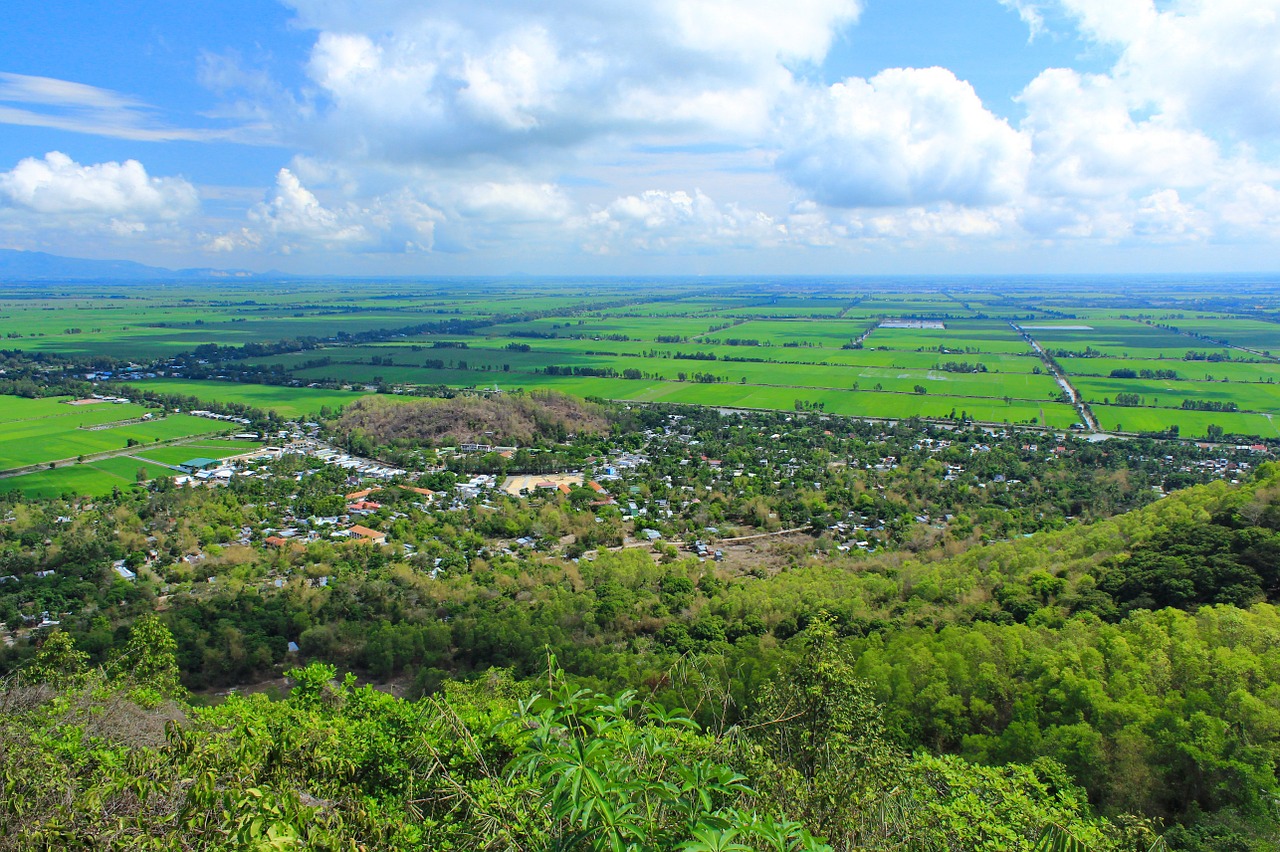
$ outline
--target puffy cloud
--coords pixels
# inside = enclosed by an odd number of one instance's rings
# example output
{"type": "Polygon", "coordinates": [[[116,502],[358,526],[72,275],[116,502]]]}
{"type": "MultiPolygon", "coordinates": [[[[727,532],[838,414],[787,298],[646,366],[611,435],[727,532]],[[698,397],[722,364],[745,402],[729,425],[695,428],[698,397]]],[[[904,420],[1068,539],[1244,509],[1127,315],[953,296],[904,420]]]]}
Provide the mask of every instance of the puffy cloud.
{"type": "Polygon", "coordinates": [[[351,244],[368,240],[368,229],[358,221],[358,211],[339,212],[323,207],[314,194],[303,186],[288,168],[279,170],[276,188],[269,199],[250,210],[249,218],[275,234],[301,238],[328,244],[351,244]]]}
{"type": "Polygon", "coordinates": [[[563,221],[572,212],[573,204],[560,187],[547,183],[538,184],[527,182],[504,183],[488,181],[463,187],[456,205],[462,215],[494,222],[515,223],[547,223],[563,221]]]}
{"type": "MultiPolygon", "coordinates": [[[[464,2],[460,0],[286,0],[313,38],[300,85],[284,86],[265,72],[245,72],[233,54],[203,57],[200,79],[226,99],[219,113],[247,127],[270,122],[279,140],[299,150],[270,186],[229,202],[205,187],[206,206],[241,209],[241,220],[205,223],[198,242],[210,250],[253,253],[458,251],[492,256],[715,252],[720,250],[982,245],[1080,240],[1113,243],[1273,239],[1280,228],[1280,177],[1272,166],[1280,120],[1280,0],[999,0],[1037,35],[1069,22],[1115,64],[1103,75],[1049,68],[1030,82],[1017,100],[1025,116],[1012,124],[985,106],[971,85],[944,68],[895,68],[829,85],[818,80],[833,39],[860,14],[861,0],[651,0],[626,5],[574,0],[464,2]]],[[[179,242],[200,198],[183,178],[153,178],[135,161],[82,166],[52,153],[0,174],[0,225],[11,231],[20,217],[130,241],[142,232],[179,242]]],[[[209,136],[163,127],[147,104],[124,94],[54,79],[0,73],[0,120],[105,133],[147,141],[209,136]]]]}
{"type": "Polygon", "coordinates": [[[1020,128],[1031,141],[1033,156],[1026,196],[1020,203],[1022,224],[1030,234],[1043,239],[1089,239],[1112,243],[1226,241],[1273,236],[1280,228],[1273,218],[1278,170],[1257,152],[1272,151],[1280,124],[1280,0],[1171,0],[1000,0],[1020,13],[1036,33],[1051,12],[1055,23],[1070,22],[1084,38],[1116,53],[1113,66],[1104,74],[1084,74],[1071,69],[1051,68],[1038,75],[1018,97],[1027,112],[1020,128]]]}
{"type": "Polygon", "coordinates": [[[1280,191],[1275,186],[1257,181],[1243,181],[1219,188],[1214,193],[1213,203],[1228,238],[1240,239],[1259,238],[1270,240],[1280,239],[1280,191]]]}
{"type": "Polygon", "coordinates": [[[581,249],[595,254],[691,254],[738,250],[749,251],[849,247],[853,230],[845,222],[833,219],[826,210],[810,201],[801,201],[782,213],[772,214],[733,203],[719,203],[697,188],[691,192],[683,190],[649,190],[619,197],[581,217],[574,217],[566,224],[578,236],[581,249]]]}
{"type": "Polygon", "coordinates": [[[1171,121],[1183,122],[1241,139],[1271,136],[1280,130],[1280,0],[1175,0],[1157,3],[1153,0],[1058,0],[1038,4],[1022,0],[1001,0],[1028,8],[1033,15],[1051,5],[1074,20],[1082,35],[1119,52],[1111,75],[1135,106],[1150,106],[1171,121]]]}
{"type": "Polygon", "coordinates": [[[1135,189],[1152,186],[1183,187],[1202,185],[1219,169],[1218,144],[1199,131],[1179,127],[1160,117],[1139,121],[1134,118],[1123,91],[1109,76],[1083,75],[1068,69],[1051,69],[1040,74],[1019,96],[1028,113],[1022,127],[1031,135],[1035,158],[1032,173],[1033,192],[1069,196],[1123,195],[1135,189]]]}
{"type": "Polygon", "coordinates": [[[1020,234],[1016,210],[1010,207],[976,209],[947,203],[928,206],[843,211],[824,208],[810,201],[801,201],[777,216],[731,203],[721,204],[700,191],[651,190],[621,197],[570,222],[585,251],[602,254],[649,253],[689,254],[733,250],[787,250],[820,248],[853,251],[867,247],[914,247],[930,245],[953,245],[961,241],[992,242],[1011,234],[1020,234]]]}
{"type": "Polygon", "coordinates": [[[857,0],[808,0],[783,6],[769,0],[669,0],[632,4],[604,4],[587,0],[568,0],[536,5],[509,0],[479,4],[454,0],[426,5],[408,0],[352,3],[335,0],[294,0],[300,24],[319,31],[307,70],[319,96],[312,114],[300,114],[296,132],[341,156],[405,162],[428,162],[490,155],[517,158],[529,150],[561,149],[602,134],[700,130],[746,132],[765,128],[774,95],[790,83],[789,63],[820,62],[839,27],[853,20],[859,11],[857,0]]]}
{"type": "Polygon", "coordinates": [[[432,31],[450,30],[483,39],[486,35],[518,25],[540,24],[564,34],[567,44],[622,48],[619,58],[642,56],[650,48],[678,51],[708,57],[699,64],[716,63],[719,56],[745,63],[783,59],[787,61],[818,61],[824,57],[839,25],[855,20],[861,9],[860,0],[796,0],[783,8],[774,0],[652,0],[636,3],[594,3],[589,0],[549,0],[532,9],[524,0],[495,0],[479,5],[461,0],[439,0],[428,7],[411,0],[286,0],[297,12],[299,25],[316,31],[388,33],[413,31],[430,21],[432,31]]]}
{"type": "Polygon", "coordinates": [[[1176,189],[1161,189],[1142,196],[1117,195],[1097,198],[1069,198],[1031,197],[1021,212],[1020,223],[1030,237],[1053,242],[1084,240],[1105,245],[1160,244],[1190,244],[1221,237],[1224,233],[1223,224],[1198,201],[1183,198],[1176,189]]]}
{"type": "Polygon", "coordinates": [[[915,207],[893,210],[856,212],[849,216],[845,229],[849,236],[861,240],[872,240],[907,246],[915,246],[959,241],[983,241],[1020,233],[1015,209],[1007,206],[980,209],[945,203],[928,207],[915,207]]]}
{"type": "Polygon", "coordinates": [[[799,99],[783,118],[784,149],[777,163],[783,174],[822,203],[839,207],[909,206],[943,201],[978,207],[1008,201],[1021,194],[1030,156],[1026,139],[985,108],[971,86],[943,68],[889,69],[868,80],[852,78],[799,99]]]}
{"type": "Polygon", "coordinates": [[[278,172],[276,185],[265,200],[252,207],[247,214],[248,224],[236,231],[215,236],[205,241],[207,251],[263,250],[285,254],[308,248],[355,252],[406,252],[430,250],[433,245],[435,225],[441,216],[438,212],[406,191],[373,198],[361,204],[350,201],[327,207],[286,167],[278,172]]]}
{"type": "Polygon", "coordinates": [[[1183,201],[1175,189],[1163,189],[1140,199],[1134,218],[1134,236],[1160,242],[1185,242],[1203,239],[1210,234],[1211,228],[1209,217],[1201,210],[1183,201]]]}
{"type": "Polygon", "coordinates": [[[149,224],[173,222],[192,215],[200,207],[196,188],[180,177],[151,177],[137,160],[83,165],[54,150],[41,159],[25,158],[10,171],[0,173],[0,205],[38,218],[49,226],[79,228],[106,228],[120,235],[139,233],[146,230],[149,224]]]}
{"type": "Polygon", "coordinates": [[[699,190],[689,193],[683,190],[649,190],[637,194],[620,197],[574,223],[583,233],[583,248],[589,252],[605,254],[634,251],[679,253],[736,247],[763,248],[776,246],[789,240],[786,225],[761,212],[742,209],[735,205],[721,206],[699,190]]]}

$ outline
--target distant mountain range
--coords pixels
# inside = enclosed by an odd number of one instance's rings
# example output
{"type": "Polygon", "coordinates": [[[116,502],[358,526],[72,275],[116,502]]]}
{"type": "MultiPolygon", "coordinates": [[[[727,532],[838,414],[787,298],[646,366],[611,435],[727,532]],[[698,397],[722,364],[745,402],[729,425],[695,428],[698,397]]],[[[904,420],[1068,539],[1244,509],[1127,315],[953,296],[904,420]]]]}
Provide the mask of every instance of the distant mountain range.
{"type": "Polygon", "coordinates": [[[169,280],[250,280],[287,277],[280,272],[258,273],[246,270],[205,268],[171,269],[151,266],[127,260],[100,260],[64,257],[41,252],[0,249],[0,281],[57,281],[102,279],[148,281],[169,280]]]}

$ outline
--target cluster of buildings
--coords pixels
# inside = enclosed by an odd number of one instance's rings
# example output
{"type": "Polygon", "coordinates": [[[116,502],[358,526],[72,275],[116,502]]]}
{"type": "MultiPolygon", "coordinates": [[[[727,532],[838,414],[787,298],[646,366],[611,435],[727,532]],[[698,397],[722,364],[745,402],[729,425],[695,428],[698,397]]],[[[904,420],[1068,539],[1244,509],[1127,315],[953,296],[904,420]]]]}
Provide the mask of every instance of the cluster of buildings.
{"type": "Polygon", "coordinates": [[[186,412],[192,416],[226,422],[230,422],[242,425],[249,425],[253,422],[248,418],[237,416],[221,414],[207,410],[191,410],[186,412]]]}

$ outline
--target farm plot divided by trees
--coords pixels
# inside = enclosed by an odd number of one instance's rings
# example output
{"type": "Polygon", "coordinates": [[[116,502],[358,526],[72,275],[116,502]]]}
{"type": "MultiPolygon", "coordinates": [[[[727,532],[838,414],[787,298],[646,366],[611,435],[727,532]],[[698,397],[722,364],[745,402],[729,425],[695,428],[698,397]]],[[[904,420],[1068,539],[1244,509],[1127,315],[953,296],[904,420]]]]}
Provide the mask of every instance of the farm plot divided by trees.
{"type": "MultiPolygon", "coordinates": [[[[824,412],[891,419],[916,416],[1069,427],[1082,417],[1067,400],[1060,380],[1070,384],[1104,429],[1200,436],[1273,437],[1280,364],[1271,341],[1280,339],[1280,309],[1274,286],[1251,281],[1229,286],[1181,279],[977,280],[758,278],[659,278],[377,281],[291,281],[275,284],[133,285],[124,293],[106,283],[65,285],[57,295],[20,286],[0,300],[0,330],[14,348],[117,366],[126,358],[141,364],[182,367],[131,385],[161,394],[248,406],[287,418],[308,418],[340,407],[369,390],[407,392],[441,386],[501,390],[548,388],[612,399],[824,412]]],[[[11,458],[30,457],[17,424],[10,428],[11,458]]],[[[95,441],[78,436],[66,449],[91,452],[95,441]]]]}
{"type": "MultiPolygon", "coordinates": [[[[0,491],[18,490],[29,496],[47,496],[70,492],[94,495],[174,472],[168,465],[175,451],[186,459],[195,453],[169,446],[168,442],[225,431],[226,424],[182,414],[164,415],[140,405],[105,402],[73,404],[69,397],[33,399],[0,395],[0,473],[0,491]],[[51,468],[56,463],[68,464],[79,461],[71,466],[51,468]]],[[[214,457],[217,450],[201,450],[201,454],[214,457]]],[[[245,444],[237,444],[232,452],[244,452],[245,444]]]]}
{"type": "Polygon", "coordinates": [[[140,405],[106,403],[88,406],[73,406],[62,400],[41,399],[35,400],[4,396],[0,398],[0,471],[68,459],[188,436],[224,431],[225,427],[212,421],[180,414],[146,420],[141,419],[152,412],[140,405]]]}

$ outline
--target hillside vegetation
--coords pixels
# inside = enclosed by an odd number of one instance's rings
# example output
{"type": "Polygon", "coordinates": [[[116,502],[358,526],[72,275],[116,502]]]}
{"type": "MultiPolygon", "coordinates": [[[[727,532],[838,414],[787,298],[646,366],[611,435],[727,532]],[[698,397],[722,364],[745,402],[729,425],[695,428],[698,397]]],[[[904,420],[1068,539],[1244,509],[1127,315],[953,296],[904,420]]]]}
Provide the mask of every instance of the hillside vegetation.
{"type": "Polygon", "coordinates": [[[560,393],[541,391],[528,394],[492,396],[458,396],[448,399],[428,399],[405,401],[375,396],[360,399],[348,406],[337,425],[338,431],[345,434],[361,433],[376,444],[416,443],[431,446],[446,443],[472,443],[527,446],[549,441],[564,441],[566,434],[607,432],[608,421],[603,408],[560,393]]]}
{"type": "Polygon", "coordinates": [[[216,708],[192,708],[177,688],[173,638],[150,616],[136,624],[127,647],[105,667],[91,670],[65,633],[52,633],[33,662],[0,692],[0,778],[0,850],[48,849],[631,850],[826,852],[833,850],[1067,849],[1128,850],[1149,846],[1153,828],[1143,821],[1115,823],[1093,817],[1081,791],[1052,762],[994,768],[901,751],[886,740],[878,711],[837,646],[829,623],[818,622],[807,632],[799,665],[770,682],[750,726],[708,728],[631,692],[606,695],[575,687],[553,665],[541,685],[521,684],[497,670],[470,684],[453,684],[439,697],[409,702],[334,677],[335,669],[317,663],[290,673],[294,686],[286,700],[233,696],[216,708]]]}
{"type": "MultiPolygon", "coordinates": [[[[145,835],[162,847],[262,848],[264,831],[299,832],[313,848],[418,848],[605,849],[821,848],[813,834],[837,849],[1028,849],[1050,824],[1099,848],[1146,851],[1157,833],[1175,850],[1270,850],[1280,841],[1275,801],[1280,800],[1280,466],[1264,462],[1243,483],[1198,485],[1125,515],[945,554],[949,548],[816,557],[811,545],[777,571],[733,574],[710,561],[604,548],[581,560],[493,547],[509,524],[612,526],[562,497],[403,516],[387,528],[424,544],[419,555],[321,540],[291,549],[209,548],[199,576],[218,576],[155,602],[145,587],[112,579],[95,599],[112,548],[146,544],[144,518],[170,542],[215,540],[254,511],[249,488],[266,489],[260,478],[215,490],[171,490],[101,501],[65,523],[47,523],[53,505],[12,504],[2,570],[33,584],[40,569],[61,572],[40,580],[83,609],[35,647],[22,642],[0,656],[12,679],[4,697],[5,824],[15,848],[135,848],[145,835]],[[278,673],[286,660],[300,663],[289,699],[233,698],[214,708],[187,707],[178,686],[228,685],[278,673]],[[154,695],[128,686],[127,673],[166,643],[173,648],[154,695]],[[410,702],[332,679],[344,667],[380,683],[395,678],[410,702]],[[83,672],[88,691],[68,690],[61,673],[83,672]],[[99,682],[65,640],[72,640],[104,674],[99,682]],[[129,624],[155,633],[145,644],[125,640],[129,624]],[[680,798],[695,788],[712,791],[697,804],[680,798]],[[268,570],[294,578],[276,586],[268,570]],[[104,807],[117,821],[99,826],[104,807]]],[[[334,488],[319,474],[277,481],[304,501],[334,488]]],[[[165,568],[175,583],[197,570],[176,562],[165,568]]],[[[389,512],[418,498],[386,492],[389,512]]]]}

